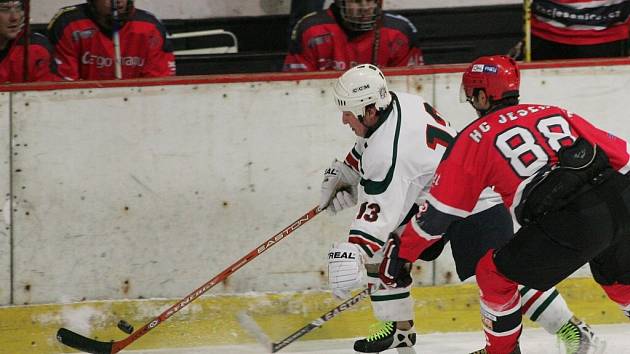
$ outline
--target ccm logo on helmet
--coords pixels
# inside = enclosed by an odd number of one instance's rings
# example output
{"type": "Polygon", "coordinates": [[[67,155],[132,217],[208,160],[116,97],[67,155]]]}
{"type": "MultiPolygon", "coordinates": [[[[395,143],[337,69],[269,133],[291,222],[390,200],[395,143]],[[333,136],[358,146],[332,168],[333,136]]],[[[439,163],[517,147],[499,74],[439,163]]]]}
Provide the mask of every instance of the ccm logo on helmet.
{"type": "Polygon", "coordinates": [[[352,92],[355,93],[365,90],[370,88],[370,85],[368,84],[361,86],[353,89],[352,92]]]}
{"type": "Polygon", "coordinates": [[[481,64],[476,64],[472,66],[471,72],[486,73],[492,73],[496,74],[498,72],[498,68],[496,66],[481,64]]]}
{"type": "Polygon", "coordinates": [[[349,252],[331,252],[328,254],[328,258],[331,259],[356,259],[354,254],[349,252]]]}

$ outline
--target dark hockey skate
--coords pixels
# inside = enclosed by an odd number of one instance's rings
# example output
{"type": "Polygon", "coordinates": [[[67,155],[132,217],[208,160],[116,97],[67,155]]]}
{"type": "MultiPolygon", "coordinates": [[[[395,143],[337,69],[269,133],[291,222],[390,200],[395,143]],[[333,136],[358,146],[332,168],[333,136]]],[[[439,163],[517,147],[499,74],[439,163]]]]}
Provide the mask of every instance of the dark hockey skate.
{"type": "MultiPolygon", "coordinates": [[[[485,347],[482,349],[481,349],[471,353],[472,354],[488,354],[488,352],[485,347]]],[[[509,354],[521,354],[520,348],[518,344],[517,344],[516,348],[509,354]]]]}
{"type": "Polygon", "coordinates": [[[560,329],[556,334],[560,343],[561,349],[564,347],[566,354],[598,354],[604,352],[606,345],[605,341],[598,337],[587,324],[581,321],[574,316],[565,324],[560,329]]]}
{"type": "Polygon", "coordinates": [[[408,353],[416,353],[413,349],[416,341],[416,334],[412,326],[409,330],[404,330],[396,328],[395,322],[388,321],[386,322],[382,322],[372,326],[370,329],[370,335],[366,338],[355,341],[354,346],[354,351],[362,353],[379,353],[386,350],[397,348],[399,353],[407,352],[408,353]]]}

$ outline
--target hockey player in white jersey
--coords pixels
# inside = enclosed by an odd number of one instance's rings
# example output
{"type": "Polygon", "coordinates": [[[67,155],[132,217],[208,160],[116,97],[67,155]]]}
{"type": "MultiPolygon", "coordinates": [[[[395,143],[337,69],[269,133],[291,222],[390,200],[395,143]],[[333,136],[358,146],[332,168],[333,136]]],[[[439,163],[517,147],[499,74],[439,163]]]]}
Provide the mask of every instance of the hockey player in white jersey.
{"type": "MultiPolygon", "coordinates": [[[[367,272],[367,282],[372,290],[370,297],[374,314],[380,322],[372,327],[370,336],[353,343],[356,352],[375,353],[393,348],[403,348],[415,345],[413,301],[410,295],[411,276],[407,287],[389,288],[380,285],[378,270],[382,258],[383,247],[391,234],[396,235],[417,211],[439,162],[456,133],[421,96],[388,91],[385,77],[376,66],[365,64],[350,69],[337,80],[334,86],[335,103],[342,113],[342,121],[358,135],[354,147],[343,162],[336,159],[325,172],[322,184],[320,206],[333,214],[359,203],[359,207],[346,241],[335,245],[328,254],[329,282],[334,295],[342,299],[350,296],[350,291],[364,285],[364,267],[367,272]]],[[[458,274],[461,280],[471,277],[478,259],[489,249],[505,243],[513,235],[511,216],[489,189],[477,206],[475,214],[454,224],[443,239],[425,251],[419,258],[429,261],[440,255],[446,239],[451,241],[458,274]]],[[[552,334],[558,334],[568,353],[587,353],[588,339],[593,339],[586,325],[575,318],[558,292],[553,288],[544,293],[531,289],[521,289],[525,314],[552,334]]]]}

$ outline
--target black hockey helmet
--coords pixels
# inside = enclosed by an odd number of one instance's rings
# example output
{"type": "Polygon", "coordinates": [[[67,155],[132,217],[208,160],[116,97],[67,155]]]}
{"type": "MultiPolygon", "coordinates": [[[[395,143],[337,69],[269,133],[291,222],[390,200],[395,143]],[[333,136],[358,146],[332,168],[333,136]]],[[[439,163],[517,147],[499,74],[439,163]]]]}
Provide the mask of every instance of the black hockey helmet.
{"type": "MultiPolygon", "coordinates": [[[[134,8],[134,0],[127,0],[127,13],[131,13],[134,8]]],[[[88,2],[92,7],[94,6],[93,4],[94,0],[87,0],[87,4],[88,2]]],[[[115,1],[117,0],[113,0],[111,1],[115,1]]]]}
{"type": "Polygon", "coordinates": [[[24,0],[0,0],[0,4],[5,3],[18,3],[17,5],[21,6],[23,9],[24,5],[24,0]]]}
{"type": "Polygon", "coordinates": [[[348,29],[354,31],[369,31],[374,29],[378,18],[383,13],[378,0],[335,0],[335,5],[340,11],[341,16],[344,22],[344,26],[348,29]]]}
{"type": "MultiPolygon", "coordinates": [[[[100,25],[106,28],[112,28],[114,25],[114,20],[112,14],[100,14],[97,10],[95,3],[94,5],[95,0],[86,0],[90,7],[90,11],[92,12],[95,19],[100,25]]],[[[119,13],[118,22],[118,26],[124,24],[133,13],[135,9],[134,4],[134,0],[127,0],[126,12],[119,13]]],[[[115,1],[117,0],[110,0],[115,1]]]]}

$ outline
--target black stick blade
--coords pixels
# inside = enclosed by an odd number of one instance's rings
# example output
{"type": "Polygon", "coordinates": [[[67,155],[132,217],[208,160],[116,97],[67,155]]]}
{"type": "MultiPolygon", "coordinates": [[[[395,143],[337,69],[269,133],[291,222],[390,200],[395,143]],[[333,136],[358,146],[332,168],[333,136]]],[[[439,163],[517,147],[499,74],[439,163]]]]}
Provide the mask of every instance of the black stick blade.
{"type": "Polygon", "coordinates": [[[57,340],[61,343],[65,345],[81,351],[83,352],[95,354],[111,354],[113,345],[112,342],[103,342],[88,338],[64,328],[60,328],[57,333],[57,340]]]}

